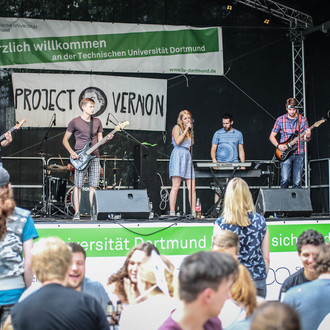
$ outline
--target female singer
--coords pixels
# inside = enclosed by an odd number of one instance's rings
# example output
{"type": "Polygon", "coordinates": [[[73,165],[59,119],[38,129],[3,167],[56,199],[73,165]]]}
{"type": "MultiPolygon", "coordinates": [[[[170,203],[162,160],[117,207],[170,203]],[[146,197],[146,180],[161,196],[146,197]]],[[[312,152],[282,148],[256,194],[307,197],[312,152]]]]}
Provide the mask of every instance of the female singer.
{"type": "Polygon", "coordinates": [[[181,110],[177,119],[177,125],[175,125],[172,131],[172,143],[174,148],[171,154],[169,166],[169,176],[172,181],[172,186],[169,199],[170,205],[170,215],[175,215],[175,208],[178,191],[182,180],[186,180],[187,187],[189,192],[189,201],[191,206],[192,214],[195,215],[196,196],[195,187],[195,175],[190,152],[190,148],[193,142],[193,135],[191,130],[192,126],[192,114],[187,110],[181,110]]]}

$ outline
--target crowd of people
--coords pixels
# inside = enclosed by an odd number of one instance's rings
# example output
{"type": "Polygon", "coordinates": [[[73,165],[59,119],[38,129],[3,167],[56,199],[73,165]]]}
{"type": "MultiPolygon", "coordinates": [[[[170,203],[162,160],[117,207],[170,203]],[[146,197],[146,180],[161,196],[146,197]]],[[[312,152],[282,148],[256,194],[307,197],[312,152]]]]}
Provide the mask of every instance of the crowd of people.
{"type": "Polygon", "coordinates": [[[330,262],[330,243],[325,243],[324,237],[315,230],[304,231],[297,240],[297,248],[303,267],[284,281],[278,301],[266,301],[266,279],[269,266],[269,235],[265,219],[255,212],[249,187],[243,179],[235,178],[230,181],[225,195],[223,214],[215,221],[211,251],[200,251],[184,258],[178,270],[152,243],[144,242],[132,248],[120,270],[110,275],[106,287],[86,277],[86,252],[78,243],[67,243],[56,237],[41,238],[33,247],[33,241],[38,235],[29,212],[17,207],[11,193],[9,172],[0,167],[0,205],[1,209],[0,234],[0,281],[1,285],[0,298],[1,323],[4,329],[108,329],[112,327],[123,329],[216,329],[267,329],[296,330],[325,329],[329,326],[330,262]],[[120,309],[120,318],[115,319],[109,310],[112,301],[120,309]],[[32,283],[34,273],[38,280],[32,283]]]}

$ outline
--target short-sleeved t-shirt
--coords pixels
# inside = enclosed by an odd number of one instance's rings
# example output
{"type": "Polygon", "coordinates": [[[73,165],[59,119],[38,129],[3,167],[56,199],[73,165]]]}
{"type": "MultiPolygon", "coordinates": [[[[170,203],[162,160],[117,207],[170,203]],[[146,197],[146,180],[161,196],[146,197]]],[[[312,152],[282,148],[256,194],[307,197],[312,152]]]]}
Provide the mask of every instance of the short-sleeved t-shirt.
{"type": "MultiPolygon", "coordinates": [[[[85,121],[80,116],[71,120],[67,128],[67,131],[73,133],[76,141],[75,146],[75,150],[79,150],[83,148],[87,143],[90,143],[90,122],[85,121]]],[[[103,128],[100,119],[94,117],[93,122],[93,136],[91,146],[95,145],[98,141],[98,133],[103,132],[103,128]]],[[[91,154],[100,157],[98,149],[97,149],[91,154]]]]}
{"type": "Polygon", "coordinates": [[[212,144],[217,144],[216,158],[218,162],[238,162],[238,155],[239,157],[238,151],[239,145],[243,145],[243,136],[241,132],[235,129],[230,132],[228,132],[223,128],[217,131],[216,131],[214,135],[212,140],[212,144]]]}

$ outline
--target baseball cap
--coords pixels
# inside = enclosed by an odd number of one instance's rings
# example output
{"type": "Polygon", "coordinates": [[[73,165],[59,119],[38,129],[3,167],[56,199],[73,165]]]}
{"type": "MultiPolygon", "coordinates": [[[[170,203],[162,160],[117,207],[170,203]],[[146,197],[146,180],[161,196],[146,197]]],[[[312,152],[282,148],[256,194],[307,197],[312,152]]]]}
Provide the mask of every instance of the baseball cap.
{"type": "Polygon", "coordinates": [[[10,179],[10,176],[7,170],[2,167],[0,167],[0,186],[4,186],[8,184],[10,179]]]}

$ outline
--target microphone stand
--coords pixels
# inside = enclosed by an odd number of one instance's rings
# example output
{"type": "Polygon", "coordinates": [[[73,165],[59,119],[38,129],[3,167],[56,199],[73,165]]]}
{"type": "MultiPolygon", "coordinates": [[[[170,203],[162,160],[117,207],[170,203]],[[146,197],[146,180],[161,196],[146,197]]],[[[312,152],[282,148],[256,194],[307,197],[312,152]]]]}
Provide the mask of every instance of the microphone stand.
{"type": "MultiPolygon", "coordinates": [[[[122,132],[125,134],[126,140],[126,150],[127,152],[128,150],[128,146],[129,140],[134,141],[145,148],[148,149],[148,147],[144,145],[138,140],[125,130],[123,129],[121,129],[120,132],[122,132]]],[[[127,186],[129,190],[130,177],[129,170],[129,162],[128,151],[126,154],[126,155],[127,177],[127,186]]],[[[109,121],[109,122],[116,126],[119,124],[114,123],[110,118],[109,121]]],[[[136,170],[137,172],[137,169],[136,170]]]]}
{"type": "MultiPolygon", "coordinates": [[[[192,217],[193,215],[193,211],[192,207],[193,203],[193,190],[192,192],[193,186],[193,139],[192,141],[193,133],[193,126],[192,126],[190,131],[191,143],[190,153],[191,155],[191,166],[190,171],[191,175],[190,188],[190,196],[191,206],[190,204],[191,212],[192,217]]],[[[196,200],[197,202],[197,197],[196,200]]],[[[196,210],[195,213],[196,215],[196,210]]],[[[196,205],[195,206],[196,208],[196,205]]]]}
{"type": "MultiPolygon", "coordinates": [[[[43,206],[41,210],[45,217],[46,216],[50,215],[50,211],[48,205],[49,205],[50,191],[49,177],[47,167],[47,161],[44,161],[46,169],[43,169],[42,196],[42,202],[43,206]]],[[[55,114],[52,115],[51,121],[45,134],[37,150],[37,152],[43,154],[42,148],[44,141],[45,143],[45,155],[47,158],[48,148],[47,141],[50,130],[55,124],[55,114]]]]}
{"type": "MultiPolygon", "coordinates": [[[[301,144],[300,137],[300,128],[301,122],[299,122],[299,113],[300,115],[299,110],[300,109],[296,108],[297,112],[298,130],[298,155],[300,159],[300,142],[301,144]]],[[[303,172],[304,171],[300,170],[300,186],[302,186],[302,176],[303,172]]],[[[303,143],[305,143],[304,140],[303,143]]],[[[293,172],[293,169],[292,170],[293,172]]]]}

